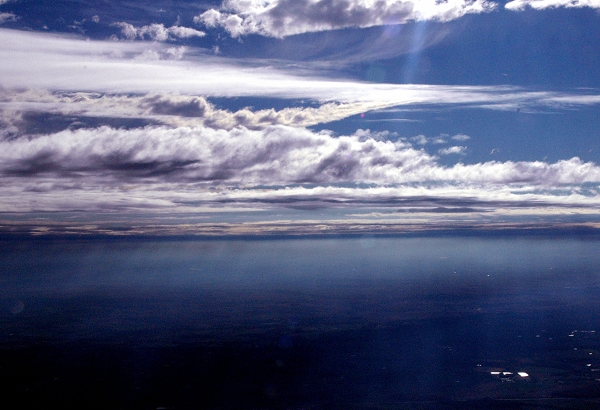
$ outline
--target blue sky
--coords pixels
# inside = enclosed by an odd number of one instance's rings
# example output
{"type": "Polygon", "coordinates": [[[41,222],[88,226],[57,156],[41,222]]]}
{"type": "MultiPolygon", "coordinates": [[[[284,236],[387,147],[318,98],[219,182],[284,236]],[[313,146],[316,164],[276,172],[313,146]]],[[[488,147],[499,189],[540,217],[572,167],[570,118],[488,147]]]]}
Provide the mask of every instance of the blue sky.
{"type": "Polygon", "coordinates": [[[402,232],[423,229],[578,224],[595,227],[598,221],[600,170],[600,1],[529,0],[503,1],[304,0],[152,1],[110,2],[0,0],[0,222],[3,232],[133,234],[221,234],[402,232]]]}

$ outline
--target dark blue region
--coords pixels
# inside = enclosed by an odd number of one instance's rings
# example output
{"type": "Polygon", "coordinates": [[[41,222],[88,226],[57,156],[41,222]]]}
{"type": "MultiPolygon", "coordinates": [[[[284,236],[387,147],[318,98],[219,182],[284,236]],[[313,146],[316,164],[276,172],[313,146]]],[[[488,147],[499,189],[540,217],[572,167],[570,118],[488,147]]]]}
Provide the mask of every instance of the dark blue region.
{"type": "Polygon", "coordinates": [[[597,106],[586,106],[562,108],[536,107],[537,112],[529,112],[525,109],[503,110],[496,110],[458,107],[454,108],[430,106],[424,107],[397,107],[408,111],[389,112],[381,111],[370,112],[362,116],[354,116],[347,120],[338,121],[311,127],[317,131],[325,129],[333,130],[339,135],[351,135],[358,129],[369,129],[373,131],[390,131],[389,139],[405,138],[417,149],[423,148],[432,155],[438,155],[438,150],[454,146],[467,146],[464,155],[441,156],[440,163],[450,165],[459,161],[468,164],[490,161],[539,161],[552,162],[578,157],[584,161],[600,162],[600,130],[599,125],[600,111],[597,106]],[[419,135],[425,135],[431,142],[423,146],[410,139],[419,135]],[[458,134],[468,135],[470,139],[464,141],[451,139],[458,134]],[[447,144],[436,144],[432,142],[437,136],[446,140],[447,144]]]}
{"type": "MultiPolygon", "coordinates": [[[[194,17],[202,12],[209,6],[217,6],[219,2],[209,0],[202,3],[191,0],[158,0],[115,1],[103,0],[99,1],[73,0],[23,0],[16,2],[10,2],[0,6],[0,11],[13,13],[18,17],[16,21],[5,22],[3,27],[37,31],[43,31],[59,33],[79,34],[91,39],[104,40],[108,39],[111,35],[120,33],[120,28],[112,25],[118,22],[125,22],[138,27],[155,23],[164,24],[166,28],[176,24],[201,30],[193,21],[194,17]],[[98,16],[98,22],[94,21],[94,16],[98,16]]],[[[194,37],[189,39],[178,39],[177,42],[203,47],[207,46],[213,41],[209,38],[194,37]]]]}
{"type": "Polygon", "coordinates": [[[320,408],[433,409],[502,408],[593,408],[599,404],[600,391],[595,370],[600,369],[599,287],[600,243],[597,239],[559,238],[362,238],[351,239],[234,241],[29,241],[3,242],[0,253],[2,311],[0,315],[0,365],[6,400],[16,400],[25,407],[156,409],[320,408]],[[489,373],[496,369],[530,374],[528,381],[514,377],[503,381],[489,373]]]}
{"type": "Polygon", "coordinates": [[[496,85],[506,84],[524,86],[539,86],[548,89],[567,87],[600,87],[600,80],[595,73],[600,63],[600,57],[598,39],[600,35],[600,18],[597,11],[589,8],[575,9],[558,8],[539,11],[528,9],[522,12],[512,12],[504,10],[487,14],[471,15],[442,25],[433,23],[421,23],[424,34],[429,30],[441,31],[445,29],[448,34],[439,42],[417,53],[408,53],[397,58],[377,63],[366,63],[359,67],[366,76],[374,64],[383,72],[383,81],[397,83],[496,85]]]}

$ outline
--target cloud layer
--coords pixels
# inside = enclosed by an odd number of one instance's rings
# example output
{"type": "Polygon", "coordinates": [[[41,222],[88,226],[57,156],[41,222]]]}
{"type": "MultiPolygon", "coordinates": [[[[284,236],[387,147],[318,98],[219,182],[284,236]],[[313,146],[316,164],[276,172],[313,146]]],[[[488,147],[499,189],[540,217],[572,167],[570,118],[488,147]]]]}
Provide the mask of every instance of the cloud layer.
{"type": "Polygon", "coordinates": [[[0,40],[4,46],[0,49],[0,60],[12,62],[0,66],[0,85],[9,88],[30,88],[79,92],[85,90],[104,93],[177,94],[211,97],[266,97],[290,99],[307,99],[323,103],[366,104],[362,111],[398,105],[433,104],[467,105],[498,109],[514,109],[532,106],[556,107],[599,104],[600,96],[592,90],[577,90],[570,92],[531,91],[517,87],[398,84],[371,83],[347,79],[330,79],[309,68],[290,67],[286,65],[248,62],[203,54],[183,55],[179,47],[171,47],[161,43],[137,42],[87,41],[65,36],[31,33],[0,29],[0,40]]]}
{"type": "MultiPolygon", "coordinates": [[[[447,182],[466,184],[527,184],[544,188],[568,184],[600,183],[600,167],[590,162],[586,163],[575,157],[552,164],[541,162],[489,162],[470,165],[459,164],[449,167],[439,165],[436,158],[402,140],[388,141],[367,131],[361,131],[354,135],[334,137],[329,132],[315,132],[302,128],[283,126],[271,126],[257,132],[240,126],[228,131],[202,127],[188,128],[147,127],[140,129],[123,130],[106,127],[68,131],[31,138],[22,137],[14,140],[0,142],[0,174],[10,177],[35,177],[72,178],[84,176],[109,181],[132,181],[149,179],[162,181],[223,183],[227,185],[284,185],[292,183],[308,183],[317,184],[346,183],[386,185],[417,183],[447,182]]],[[[442,154],[461,153],[465,147],[452,147],[442,154]]]]}
{"type": "Polygon", "coordinates": [[[340,29],[350,27],[366,27],[405,23],[411,21],[434,20],[444,22],[458,18],[466,14],[488,12],[497,7],[494,2],[483,0],[450,0],[442,2],[431,0],[412,1],[408,0],[226,0],[222,5],[220,10],[210,9],[195,17],[195,22],[202,23],[208,27],[221,26],[234,37],[252,34],[257,34],[274,37],[284,37],[301,33],[340,29]]]}
{"type": "MultiPolygon", "coordinates": [[[[27,120],[24,116],[45,113],[67,117],[76,118],[78,129],[85,126],[83,122],[86,118],[123,119],[137,119],[148,122],[191,127],[202,126],[217,129],[231,129],[240,126],[255,130],[278,124],[303,127],[334,121],[375,109],[386,107],[386,104],[368,103],[328,103],[315,107],[287,107],[279,110],[271,109],[253,110],[248,108],[232,111],[217,108],[203,97],[197,96],[168,94],[118,95],[79,92],[73,93],[53,93],[42,90],[0,90],[0,135],[9,138],[25,134],[30,127],[27,120]]],[[[66,121],[65,128],[70,125],[66,121]]]]}

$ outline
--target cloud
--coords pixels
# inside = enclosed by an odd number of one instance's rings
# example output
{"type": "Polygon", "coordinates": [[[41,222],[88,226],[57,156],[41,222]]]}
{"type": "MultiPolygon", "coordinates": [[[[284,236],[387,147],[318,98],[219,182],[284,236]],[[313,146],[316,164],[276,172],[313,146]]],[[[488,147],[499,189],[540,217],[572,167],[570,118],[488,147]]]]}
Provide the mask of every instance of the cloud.
{"type": "Polygon", "coordinates": [[[1,13],[0,14],[0,24],[1,24],[8,21],[15,21],[19,18],[16,15],[12,13],[3,12],[1,13]]]}
{"type": "Polygon", "coordinates": [[[412,139],[410,140],[419,145],[426,145],[429,141],[427,137],[421,134],[411,138],[412,139]]]}
{"type": "Polygon", "coordinates": [[[23,121],[22,113],[17,111],[6,111],[0,110],[0,140],[9,139],[22,133],[19,129],[23,121]]]}
{"type": "Polygon", "coordinates": [[[600,0],[513,0],[505,4],[505,8],[514,11],[521,11],[528,7],[539,10],[562,7],[569,8],[581,8],[585,7],[596,8],[600,8],[600,0]]]}
{"type": "MultiPolygon", "coordinates": [[[[281,185],[303,183],[319,184],[342,183],[374,184],[378,185],[444,182],[467,184],[526,184],[545,187],[567,184],[600,183],[600,166],[574,158],[551,164],[543,162],[488,162],[470,165],[460,164],[449,167],[439,165],[436,158],[402,140],[394,142],[373,137],[366,130],[354,135],[335,137],[327,132],[314,132],[306,129],[278,125],[255,131],[240,127],[229,130],[218,130],[204,127],[184,128],[150,127],[126,130],[106,127],[65,131],[33,138],[21,138],[0,142],[0,174],[9,177],[27,177],[80,178],[84,176],[110,181],[140,181],[149,180],[171,182],[216,182],[228,185],[281,185]]],[[[462,153],[465,147],[450,147],[445,154],[462,153]]]]}
{"type": "Polygon", "coordinates": [[[68,91],[86,90],[107,93],[173,93],[201,95],[208,97],[267,97],[302,100],[307,99],[324,103],[365,104],[378,106],[451,104],[504,109],[522,107],[549,106],[554,107],[600,103],[600,97],[585,90],[568,93],[544,91],[530,91],[516,87],[498,86],[460,86],[369,83],[348,79],[330,79],[306,68],[291,67],[265,61],[241,61],[218,56],[195,53],[180,60],[172,59],[172,48],[161,43],[137,42],[88,41],[71,37],[0,29],[0,60],[12,62],[0,66],[0,85],[9,88],[33,88],[68,91]],[[151,51],[161,60],[138,59],[151,51]]]}
{"type": "Polygon", "coordinates": [[[109,175],[117,179],[156,177],[189,181],[222,181],[235,184],[282,184],[304,182],[374,181],[395,178],[387,174],[398,165],[412,168],[423,162],[432,162],[432,158],[402,142],[393,143],[375,140],[364,135],[335,138],[325,132],[315,133],[305,129],[280,126],[273,126],[261,131],[253,131],[241,127],[228,131],[205,128],[180,128],[148,127],[143,129],[119,130],[106,127],[90,130],[65,131],[32,139],[26,138],[0,142],[0,172],[6,175],[30,177],[38,175],[70,176],[75,174],[92,176],[109,175]]]}
{"type": "MultiPolygon", "coordinates": [[[[22,113],[48,113],[70,117],[76,117],[79,122],[88,117],[119,118],[123,119],[132,118],[177,126],[204,126],[216,129],[230,129],[241,126],[251,129],[263,129],[271,125],[281,124],[291,126],[304,127],[338,120],[381,107],[379,104],[359,103],[344,104],[340,103],[328,103],[315,107],[290,107],[279,110],[271,109],[255,110],[244,108],[234,112],[217,108],[203,97],[199,96],[179,95],[172,94],[118,95],[79,92],[73,93],[56,93],[40,90],[0,90],[0,113],[4,113],[0,118],[0,124],[4,124],[5,133],[13,135],[24,134],[26,125],[22,118],[22,113]]],[[[70,125],[67,121],[65,128],[70,125]]]]}
{"type": "Polygon", "coordinates": [[[489,12],[496,8],[496,3],[484,0],[452,0],[443,2],[432,0],[411,1],[407,0],[225,0],[220,10],[210,9],[194,18],[195,23],[202,23],[208,27],[223,27],[233,37],[254,34],[280,38],[297,34],[353,27],[368,27],[395,24],[401,24],[411,21],[420,21],[431,20],[444,22],[456,19],[466,14],[489,12]]]}
{"type": "Polygon", "coordinates": [[[453,147],[444,148],[439,150],[438,153],[441,155],[449,155],[453,154],[464,155],[465,151],[466,151],[466,147],[462,146],[451,146],[453,147]]]}
{"type": "Polygon", "coordinates": [[[136,27],[131,24],[123,22],[112,23],[113,26],[120,27],[122,36],[131,41],[136,39],[149,40],[162,42],[171,41],[177,38],[204,37],[206,33],[190,28],[178,26],[174,26],[167,28],[162,24],[158,24],[156,23],[140,27],[136,27]]]}
{"type": "MultiPolygon", "coordinates": [[[[0,220],[0,233],[4,235],[61,236],[106,236],[196,236],[277,236],[332,235],[397,234],[435,232],[454,230],[473,233],[494,231],[513,235],[517,232],[541,233],[550,232],[554,235],[561,231],[568,234],[575,232],[594,234],[599,224],[592,222],[582,223],[571,217],[577,214],[589,214],[589,210],[584,207],[566,209],[562,207],[545,207],[542,212],[530,213],[528,209],[521,207],[521,214],[535,215],[539,221],[526,223],[518,220],[519,214],[505,202],[506,209],[499,208],[505,214],[495,215],[485,214],[487,209],[432,207],[427,208],[407,209],[405,215],[374,213],[370,215],[359,213],[341,218],[327,220],[308,218],[306,213],[295,213],[292,219],[257,221],[240,217],[239,212],[234,223],[216,220],[201,221],[202,217],[190,218],[190,213],[172,213],[166,218],[159,213],[151,214],[153,221],[151,225],[146,223],[147,218],[129,214],[127,220],[105,214],[99,219],[88,216],[87,220],[63,221],[78,216],[79,212],[64,212],[59,214],[62,220],[40,219],[0,220]]],[[[502,205],[493,203],[476,203],[487,207],[502,205]]],[[[444,198],[436,198],[439,204],[445,204],[444,198]]],[[[406,202],[420,203],[419,197],[406,202]]]]}
{"type": "Polygon", "coordinates": [[[174,115],[180,118],[171,119],[163,116],[159,118],[164,122],[179,126],[183,125],[190,126],[200,125],[217,129],[231,129],[240,126],[255,130],[278,124],[303,127],[339,120],[381,107],[376,104],[352,103],[346,104],[328,103],[315,107],[290,107],[279,110],[271,109],[265,109],[256,111],[246,108],[233,112],[216,108],[203,97],[164,95],[155,95],[142,98],[138,104],[149,109],[152,114],[174,115]]]}
{"type": "Polygon", "coordinates": [[[470,139],[471,137],[467,135],[463,134],[458,134],[453,136],[452,135],[451,139],[457,141],[465,141],[470,139]]]}
{"type": "MultiPolygon", "coordinates": [[[[337,137],[328,132],[316,132],[302,128],[278,125],[259,130],[237,127],[230,130],[202,127],[180,127],[152,126],[128,129],[106,127],[62,131],[38,136],[29,135],[0,141],[0,207],[6,212],[85,210],[97,212],[133,211],[145,214],[156,212],[226,212],[238,210],[280,208],[312,209],[334,207],[338,208],[410,206],[427,203],[447,207],[484,206],[491,210],[506,207],[526,208],[543,213],[546,206],[597,208],[600,204],[600,166],[576,158],[550,163],[538,161],[533,162],[491,161],[474,164],[441,165],[439,159],[403,140],[390,141],[389,134],[360,130],[354,134],[337,137]]],[[[192,109],[184,106],[177,109],[192,109]]]]}

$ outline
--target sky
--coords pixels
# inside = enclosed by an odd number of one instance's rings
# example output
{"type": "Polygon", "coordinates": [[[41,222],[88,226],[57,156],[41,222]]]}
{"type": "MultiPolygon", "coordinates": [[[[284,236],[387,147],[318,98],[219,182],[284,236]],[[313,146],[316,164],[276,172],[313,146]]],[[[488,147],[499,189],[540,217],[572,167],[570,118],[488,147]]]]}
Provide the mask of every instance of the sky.
{"type": "Polygon", "coordinates": [[[600,0],[527,0],[499,1],[471,0],[332,0],[116,1],[0,0],[0,232],[7,234],[216,235],[391,233],[432,230],[528,228],[575,226],[596,229],[600,221],[600,0]]]}

